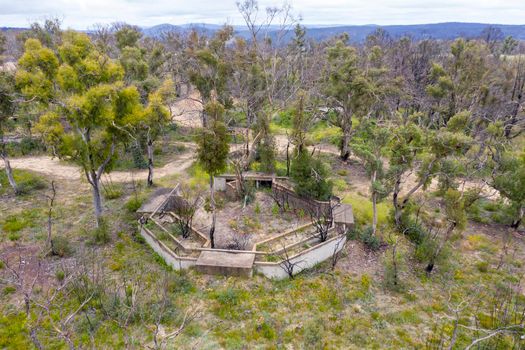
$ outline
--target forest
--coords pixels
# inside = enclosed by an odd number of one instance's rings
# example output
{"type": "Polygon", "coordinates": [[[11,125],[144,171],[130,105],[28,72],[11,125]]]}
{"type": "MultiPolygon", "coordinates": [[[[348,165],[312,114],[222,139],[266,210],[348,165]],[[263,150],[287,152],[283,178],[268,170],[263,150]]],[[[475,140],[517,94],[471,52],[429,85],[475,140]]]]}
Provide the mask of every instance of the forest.
{"type": "Polygon", "coordinates": [[[124,23],[97,25],[85,32],[63,28],[59,19],[48,18],[23,30],[0,32],[0,347],[4,349],[253,349],[525,349],[525,290],[523,286],[525,247],[525,43],[489,25],[476,37],[441,40],[393,36],[379,27],[358,45],[345,33],[320,42],[307,37],[307,31],[289,5],[263,9],[253,0],[236,4],[250,35],[237,36],[233,26],[225,25],[213,33],[168,31],[154,37],[144,36],[140,27],[124,23]],[[336,200],[352,206],[356,225],[344,232],[346,239],[343,249],[325,262],[278,281],[257,274],[250,278],[205,275],[193,270],[176,270],[148,246],[140,234],[138,210],[156,190],[180,185],[190,209],[176,214],[183,218],[176,234],[186,240],[191,223],[200,224],[197,206],[211,217],[203,228],[214,247],[225,227],[234,234],[233,242],[245,249],[248,234],[311,222],[321,232],[327,219],[271,201],[271,194],[243,180],[244,173],[267,174],[289,178],[297,194],[316,201],[336,200]],[[232,203],[214,189],[215,176],[233,173],[239,181],[238,198],[232,203]]]}

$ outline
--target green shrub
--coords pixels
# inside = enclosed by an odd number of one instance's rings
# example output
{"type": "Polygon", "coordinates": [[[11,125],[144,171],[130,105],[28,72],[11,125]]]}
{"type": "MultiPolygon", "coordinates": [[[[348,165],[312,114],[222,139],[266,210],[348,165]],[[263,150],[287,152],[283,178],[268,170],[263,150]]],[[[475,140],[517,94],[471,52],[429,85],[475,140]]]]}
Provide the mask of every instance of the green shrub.
{"type": "Polygon", "coordinates": [[[280,212],[280,209],[278,205],[274,203],[272,206],[272,213],[274,216],[278,216],[280,212]]]}
{"type": "Polygon", "coordinates": [[[192,186],[209,186],[209,176],[200,165],[196,162],[188,169],[188,172],[191,177],[189,181],[189,185],[192,186]]]}
{"type": "Polygon", "coordinates": [[[134,167],[138,169],[144,169],[148,168],[148,164],[143,155],[143,151],[139,143],[133,143],[133,144],[130,151],[132,156],[134,167]]]}
{"type": "Polygon", "coordinates": [[[125,209],[129,212],[131,213],[135,213],[141,206],[143,202],[143,200],[142,198],[133,196],[133,197],[128,200],[125,205],[125,209]]]}
{"type": "Polygon", "coordinates": [[[218,305],[213,308],[214,313],[219,317],[223,319],[229,319],[238,320],[243,313],[243,309],[242,304],[249,298],[249,294],[246,291],[232,288],[233,287],[229,287],[225,289],[212,292],[211,297],[217,301],[218,305]]]}
{"type": "Polygon", "coordinates": [[[406,236],[414,243],[418,245],[422,243],[425,239],[427,235],[427,231],[425,229],[420,223],[415,221],[409,214],[403,214],[401,217],[401,224],[400,231],[406,236]]]}
{"type": "Polygon", "coordinates": [[[59,282],[62,282],[64,280],[65,276],[65,272],[62,270],[58,270],[55,272],[55,276],[59,282]]]}
{"type": "Polygon", "coordinates": [[[381,241],[377,235],[372,235],[372,226],[367,226],[362,230],[358,224],[352,230],[347,233],[347,238],[351,240],[358,240],[362,242],[367,248],[373,251],[378,251],[381,245],[381,241]]]}
{"type": "MultiPolygon", "coordinates": [[[[31,192],[35,190],[40,190],[46,188],[46,184],[44,180],[39,176],[31,172],[23,170],[13,169],[13,176],[17,184],[20,194],[26,194],[31,192]]],[[[5,172],[2,168],[0,171],[0,193],[8,193],[12,191],[5,172]]]]}
{"type": "Polygon", "coordinates": [[[0,314],[0,349],[29,349],[33,347],[30,341],[30,338],[26,326],[27,317],[23,312],[18,314],[10,314],[5,316],[0,314]]]}
{"type": "Polygon", "coordinates": [[[293,111],[294,110],[290,109],[289,110],[285,110],[275,114],[273,117],[273,123],[278,126],[285,128],[291,128],[292,126],[293,111]]]}
{"type": "Polygon", "coordinates": [[[8,285],[4,287],[3,292],[4,295],[8,295],[12,294],[16,292],[16,287],[8,285]]]}
{"type": "Polygon", "coordinates": [[[1,225],[1,228],[4,233],[7,233],[10,240],[17,240],[20,236],[20,231],[28,227],[36,227],[39,221],[40,217],[40,211],[36,209],[26,209],[21,212],[16,214],[9,215],[2,221],[0,221],[1,225]]]}
{"type": "Polygon", "coordinates": [[[66,237],[62,236],[54,236],[51,240],[51,253],[54,255],[62,257],[70,256],[72,254],[73,250],[70,245],[69,241],[66,237]]]}
{"type": "Polygon", "coordinates": [[[255,205],[254,209],[254,213],[258,215],[261,213],[261,208],[259,203],[258,201],[255,205]]]}
{"type": "Polygon", "coordinates": [[[172,269],[172,268],[166,261],[162,256],[155,252],[153,252],[153,257],[155,261],[156,262],[161,266],[168,271],[171,271],[172,269]]]}
{"type": "Polygon", "coordinates": [[[25,219],[18,216],[11,216],[7,218],[6,218],[2,226],[3,231],[10,233],[18,232],[19,231],[23,229],[29,225],[29,222],[25,219]]]}
{"type": "Polygon", "coordinates": [[[381,240],[375,235],[371,232],[373,231],[371,226],[367,226],[361,233],[361,240],[365,246],[369,249],[373,251],[377,251],[380,247],[381,243],[381,240]]]}
{"type": "Polygon", "coordinates": [[[261,334],[264,338],[268,340],[272,340],[276,339],[276,332],[270,323],[266,321],[265,321],[260,324],[259,324],[255,327],[255,331],[259,334],[261,334]]]}
{"type": "Polygon", "coordinates": [[[303,334],[304,340],[304,344],[306,349],[322,349],[323,334],[324,330],[322,326],[324,321],[320,320],[314,320],[307,323],[304,328],[303,334]]]}
{"type": "Polygon", "coordinates": [[[342,132],[340,128],[334,126],[330,126],[325,122],[321,122],[316,125],[310,133],[309,133],[315,143],[329,143],[338,146],[341,144],[342,132]]]}
{"type": "Polygon", "coordinates": [[[486,261],[481,261],[476,264],[476,268],[477,268],[479,272],[486,273],[488,271],[489,267],[489,263],[486,261]]]}
{"type": "Polygon", "coordinates": [[[123,194],[123,190],[121,185],[110,184],[108,185],[103,187],[104,195],[105,200],[110,200],[120,198],[123,194]]]}
{"type": "Polygon", "coordinates": [[[110,241],[110,230],[108,225],[105,219],[101,218],[100,220],[99,227],[95,228],[92,233],[92,238],[94,243],[99,244],[104,244],[110,241]]]}
{"type": "Polygon", "coordinates": [[[38,139],[30,137],[24,137],[18,142],[9,142],[7,145],[7,152],[13,156],[26,156],[32,154],[37,154],[42,153],[45,149],[45,145],[38,139]]]}
{"type": "Polygon", "coordinates": [[[298,195],[319,200],[328,200],[332,193],[333,184],[329,179],[328,181],[329,172],[324,163],[319,158],[314,158],[307,152],[303,150],[292,162],[290,172],[295,185],[294,189],[298,195]],[[317,176],[312,176],[312,172],[316,172],[317,176]]]}

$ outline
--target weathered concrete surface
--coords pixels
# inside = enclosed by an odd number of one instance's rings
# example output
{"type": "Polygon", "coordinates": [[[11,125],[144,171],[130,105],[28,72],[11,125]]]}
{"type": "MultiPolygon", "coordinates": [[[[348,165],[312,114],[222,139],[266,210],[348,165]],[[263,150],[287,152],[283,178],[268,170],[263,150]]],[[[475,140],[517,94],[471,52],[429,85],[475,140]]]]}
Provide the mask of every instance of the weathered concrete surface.
{"type": "Polygon", "coordinates": [[[177,270],[187,269],[195,265],[196,259],[188,257],[179,257],[152,234],[145,229],[140,227],[140,233],[152,249],[164,259],[166,263],[173,267],[176,271],[177,270]]]}
{"type": "Polygon", "coordinates": [[[167,198],[172,190],[173,189],[167,188],[159,188],[149,197],[137,211],[139,213],[153,213],[167,198]]]}
{"type": "Polygon", "coordinates": [[[251,277],[253,270],[253,266],[255,258],[255,254],[245,253],[234,253],[211,251],[202,251],[195,265],[195,268],[202,273],[216,275],[251,277]]]}
{"type": "MultiPolygon", "coordinates": [[[[346,235],[339,235],[294,256],[289,258],[289,262],[295,265],[293,273],[295,275],[304,270],[312,267],[328,259],[338,252],[342,250],[346,242],[346,235]]],[[[254,267],[255,271],[262,274],[271,279],[283,279],[288,277],[284,262],[255,262],[254,267]]]]}

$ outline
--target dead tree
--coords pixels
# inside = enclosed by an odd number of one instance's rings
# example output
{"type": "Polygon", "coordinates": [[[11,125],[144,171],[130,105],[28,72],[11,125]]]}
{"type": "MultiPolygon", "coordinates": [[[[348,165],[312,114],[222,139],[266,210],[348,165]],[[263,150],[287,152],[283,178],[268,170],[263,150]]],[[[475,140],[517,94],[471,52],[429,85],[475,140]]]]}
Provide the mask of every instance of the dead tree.
{"type": "Polygon", "coordinates": [[[188,186],[180,186],[180,196],[175,196],[170,199],[174,203],[171,203],[170,208],[177,217],[176,223],[180,229],[183,238],[187,239],[190,235],[194,217],[198,208],[202,200],[202,191],[190,189],[188,186]]]}
{"type": "Polygon", "coordinates": [[[311,221],[311,222],[315,229],[313,236],[317,238],[320,242],[324,242],[327,240],[330,233],[330,230],[333,226],[333,211],[335,207],[339,205],[339,203],[335,201],[330,201],[328,207],[325,207],[315,202],[308,202],[308,211],[311,221]]]}
{"type": "Polygon", "coordinates": [[[303,264],[303,260],[293,259],[292,260],[293,256],[290,255],[288,249],[284,243],[283,243],[281,249],[279,253],[273,253],[280,259],[279,266],[286,272],[287,276],[291,279],[293,279],[296,272],[296,267],[298,267],[302,262],[303,264]]]}
{"type": "Polygon", "coordinates": [[[169,292],[167,284],[167,275],[165,275],[163,282],[161,299],[158,303],[158,307],[156,311],[155,320],[155,325],[153,333],[153,346],[148,346],[148,348],[158,350],[163,349],[167,347],[167,342],[179,336],[190,323],[201,315],[201,310],[200,306],[192,307],[188,308],[185,313],[182,321],[178,327],[169,333],[161,334],[162,324],[161,322],[170,306],[169,292]]]}
{"type": "Polygon", "coordinates": [[[54,207],[54,204],[56,196],[56,190],[55,183],[53,180],[51,183],[51,194],[45,196],[47,197],[48,203],[47,227],[47,236],[45,245],[44,249],[45,251],[45,255],[47,255],[49,251],[52,251],[52,215],[54,207]]]}
{"type": "Polygon", "coordinates": [[[331,269],[334,270],[336,266],[343,254],[343,251],[346,245],[347,241],[345,235],[340,235],[334,247],[330,262],[331,269]]]}
{"type": "Polygon", "coordinates": [[[238,250],[246,250],[250,248],[251,241],[252,237],[252,235],[244,232],[235,232],[230,235],[230,242],[227,247],[227,249],[238,250]]]}

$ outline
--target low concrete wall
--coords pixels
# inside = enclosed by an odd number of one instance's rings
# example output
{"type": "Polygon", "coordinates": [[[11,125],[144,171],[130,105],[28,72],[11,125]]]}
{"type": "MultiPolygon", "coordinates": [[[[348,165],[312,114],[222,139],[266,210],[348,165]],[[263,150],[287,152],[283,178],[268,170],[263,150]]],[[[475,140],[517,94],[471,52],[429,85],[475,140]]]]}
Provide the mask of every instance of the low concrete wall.
{"type": "Polygon", "coordinates": [[[219,191],[224,191],[226,188],[226,178],[216,177],[214,177],[214,190],[219,191]]]}
{"type": "MultiPolygon", "coordinates": [[[[297,264],[294,269],[294,275],[297,274],[305,269],[310,268],[321,262],[326,260],[333,256],[334,252],[339,252],[343,248],[346,241],[346,235],[341,235],[328,240],[325,242],[302,252],[294,256],[289,259],[291,263],[295,263],[297,264]]],[[[289,277],[281,262],[256,262],[254,264],[255,271],[261,273],[269,278],[278,279],[283,279],[289,277]]]]}
{"type": "Polygon", "coordinates": [[[177,255],[163,243],[156,238],[153,233],[148,230],[142,227],[140,230],[141,235],[146,241],[153,250],[158,254],[171,266],[176,270],[187,269],[195,265],[197,260],[196,258],[192,258],[180,257],[177,255]]]}

